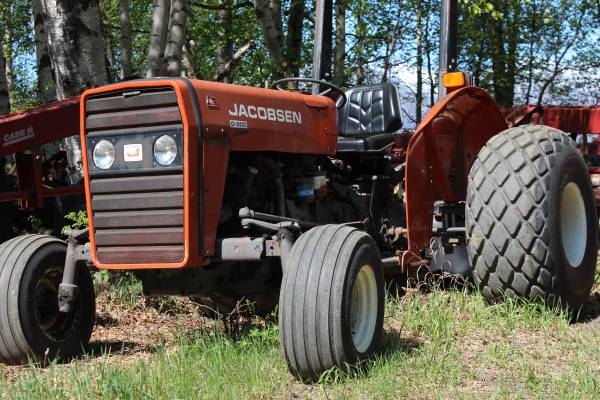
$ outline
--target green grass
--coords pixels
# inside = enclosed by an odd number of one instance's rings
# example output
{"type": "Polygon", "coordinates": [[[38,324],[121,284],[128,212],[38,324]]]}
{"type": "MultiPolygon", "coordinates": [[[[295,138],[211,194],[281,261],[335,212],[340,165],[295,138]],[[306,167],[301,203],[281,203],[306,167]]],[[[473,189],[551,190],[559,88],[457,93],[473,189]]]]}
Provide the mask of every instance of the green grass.
{"type": "MultiPolygon", "coordinates": [[[[336,371],[326,373],[319,384],[305,385],[294,380],[288,373],[279,348],[277,326],[272,323],[256,323],[235,339],[212,326],[196,331],[178,327],[176,338],[169,343],[156,346],[142,355],[128,357],[117,354],[90,355],[65,365],[54,364],[44,370],[36,367],[16,368],[0,367],[1,398],[81,399],[102,398],[110,399],[285,398],[360,398],[487,398],[526,398],[587,399],[598,398],[600,391],[600,321],[572,324],[564,314],[531,303],[512,301],[490,306],[475,292],[436,290],[428,294],[412,293],[400,298],[388,298],[386,314],[386,334],[383,349],[366,372],[347,374],[336,371]]],[[[123,300],[132,301],[126,294],[123,300]]]]}

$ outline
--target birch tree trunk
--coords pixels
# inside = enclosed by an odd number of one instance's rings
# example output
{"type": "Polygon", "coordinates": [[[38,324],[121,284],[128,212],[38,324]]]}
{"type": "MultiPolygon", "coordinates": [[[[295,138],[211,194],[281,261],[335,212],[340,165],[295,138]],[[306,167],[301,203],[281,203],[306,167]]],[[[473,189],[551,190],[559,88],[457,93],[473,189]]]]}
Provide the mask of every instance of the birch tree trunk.
{"type": "Polygon", "coordinates": [[[103,85],[108,83],[106,61],[104,55],[105,50],[103,44],[99,0],[90,0],[83,2],[67,2],[59,0],[43,0],[44,10],[46,16],[45,23],[50,53],[54,70],[57,98],[62,99],[79,94],[83,87],[94,85],[103,85]]]}
{"type": "Polygon", "coordinates": [[[2,45],[0,45],[0,115],[6,114],[10,112],[10,102],[6,70],[6,64],[2,45]]]}
{"type": "Polygon", "coordinates": [[[191,78],[195,78],[195,68],[194,61],[195,45],[196,47],[195,41],[188,36],[188,38],[184,46],[182,56],[182,64],[183,68],[182,75],[183,76],[191,78]]]}
{"type": "Polygon", "coordinates": [[[231,0],[219,0],[218,3],[221,8],[218,13],[219,22],[217,34],[218,38],[218,42],[216,58],[217,64],[217,70],[216,75],[221,82],[229,83],[229,79],[230,71],[225,67],[233,55],[232,28],[232,21],[233,15],[231,7],[231,0]]]}
{"type": "Polygon", "coordinates": [[[165,49],[164,62],[166,75],[171,76],[179,76],[181,72],[181,62],[183,47],[186,36],[186,27],[191,7],[189,0],[172,0],[170,17],[168,38],[165,49]]]}
{"type": "MultiPolygon", "coordinates": [[[[3,48],[5,77],[7,84],[9,98],[10,104],[14,105],[15,81],[13,69],[13,50],[12,45],[14,41],[13,38],[13,22],[11,6],[13,5],[14,1],[6,1],[4,12],[0,21],[4,27],[4,33],[0,35],[0,39],[4,39],[5,37],[7,45],[3,48]]],[[[2,40],[0,40],[0,46],[2,46],[2,40]]]]}
{"type": "Polygon", "coordinates": [[[356,27],[356,31],[357,39],[355,47],[356,79],[356,84],[360,85],[364,84],[365,78],[365,74],[364,65],[365,61],[363,51],[363,46],[367,30],[366,29],[363,19],[363,14],[362,5],[359,1],[355,11],[356,27]]]}
{"type": "Polygon", "coordinates": [[[344,86],[345,80],[345,43],[346,7],[345,0],[337,0],[335,4],[335,20],[336,24],[335,39],[335,50],[333,82],[340,87],[344,86]]]}
{"type": "Polygon", "coordinates": [[[48,41],[46,33],[46,29],[44,23],[44,14],[41,0],[32,0],[31,6],[34,30],[34,40],[36,52],[37,80],[38,95],[42,103],[48,103],[56,100],[56,91],[51,61],[48,46],[48,41]]]}
{"type": "MultiPolygon", "coordinates": [[[[48,46],[53,66],[56,86],[56,95],[59,100],[78,95],[83,88],[95,85],[103,85],[108,83],[105,50],[102,39],[101,15],[99,5],[99,0],[90,0],[83,2],[67,2],[60,0],[43,0],[48,46]]],[[[83,173],[83,167],[81,159],[81,150],[77,135],[65,140],[69,165],[69,178],[72,184],[79,181],[83,173]]]]}
{"type": "Polygon", "coordinates": [[[275,79],[281,76],[282,72],[285,68],[285,61],[283,49],[283,34],[278,21],[281,21],[281,17],[276,15],[277,7],[271,9],[271,4],[270,0],[254,0],[254,6],[256,15],[262,30],[265,46],[269,52],[272,71],[275,79]]]}
{"type": "Polygon", "coordinates": [[[431,45],[430,30],[430,25],[431,13],[432,9],[430,0],[427,0],[426,4],[426,8],[425,15],[426,15],[424,36],[425,47],[425,51],[427,63],[427,69],[429,84],[429,107],[433,107],[435,103],[435,93],[436,87],[434,78],[433,69],[431,58],[431,53],[434,47],[431,45]]]}
{"type": "Polygon", "coordinates": [[[300,67],[302,43],[302,38],[305,8],[305,0],[291,0],[288,24],[288,30],[286,40],[286,73],[288,77],[299,76],[300,72],[300,67]]]}
{"type": "Polygon", "coordinates": [[[163,63],[169,20],[171,1],[169,0],[154,0],[153,5],[153,12],[148,58],[148,69],[145,77],[153,77],[161,75],[163,71],[163,63]]]}
{"type": "Polygon", "coordinates": [[[131,57],[132,55],[132,31],[129,8],[129,0],[120,0],[120,74],[120,78],[123,80],[133,76],[133,69],[131,57]]]}

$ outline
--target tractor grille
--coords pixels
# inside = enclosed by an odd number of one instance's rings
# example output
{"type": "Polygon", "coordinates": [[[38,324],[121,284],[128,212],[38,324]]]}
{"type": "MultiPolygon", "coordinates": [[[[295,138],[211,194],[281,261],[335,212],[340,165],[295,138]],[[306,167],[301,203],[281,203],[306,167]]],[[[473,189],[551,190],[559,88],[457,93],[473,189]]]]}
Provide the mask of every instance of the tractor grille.
{"type": "MultiPolygon", "coordinates": [[[[114,173],[89,173],[92,217],[97,260],[103,264],[136,264],[177,263],[184,259],[184,177],[182,168],[168,169],[140,167],[126,170],[124,162],[122,167],[114,167],[114,173]]],[[[159,132],[181,131],[183,127],[175,94],[171,89],[146,89],[124,92],[116,92],[88,98],[86,105],[86,134],[90,143],[92,139],[119,138],[118,143],[139,142],[141,137],[159,132]]],[[[91,149],[87,148],[88,159],[91,164],[91,149]]]]}

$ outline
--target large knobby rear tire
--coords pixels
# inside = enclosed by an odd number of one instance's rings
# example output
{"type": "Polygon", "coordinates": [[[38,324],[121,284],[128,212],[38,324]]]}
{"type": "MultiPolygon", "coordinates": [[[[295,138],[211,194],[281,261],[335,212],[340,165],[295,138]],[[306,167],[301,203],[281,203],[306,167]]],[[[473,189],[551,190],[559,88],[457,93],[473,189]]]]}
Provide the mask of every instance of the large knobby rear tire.
{"type": "Polygon", "coordinates": [[[542,299],[552,306],[557,304],[575,311],[587,300],[594,281],[597,253],[597,220],[595,202],[588,170],[574,142],[561,131],[546,126],[524,126],[509,129],[490,139],[479,153],[469,173],[466,208],[466,225],[469,256],[474,280],[487,300],[494,301],[506,296],[516,296],[542,299]]]}
{"type": "Polygon", "coordinates": [[[340,225],[327,225],[314,228],[300,236],[292,248],[284,273],[279,302],[279,328],[283,353],[292,374],[301,380],[308,381],[318,380],[322,373],[334,367],[347,370],[370,358],[379,348],[383,333],[384,299],[384,281],[380,254],[375,242],[367,233],[351,227],[340,225]]]}
{"type": "Polygon", "coordinates": [[[62,280],[66,250],[66,243],[51,236],[39,235],[23,235],[10,240],[0,245],[0,362],[16,365],[26,364],[31,361],[44,363],[56,358],[67,359],[80,353],[89,342],[95,319],[95,298],[93,285],[88,269],[81,265],[77,270],[78,300],[72,314],[59,313],[57,297],[58,286],[62,280]]]}

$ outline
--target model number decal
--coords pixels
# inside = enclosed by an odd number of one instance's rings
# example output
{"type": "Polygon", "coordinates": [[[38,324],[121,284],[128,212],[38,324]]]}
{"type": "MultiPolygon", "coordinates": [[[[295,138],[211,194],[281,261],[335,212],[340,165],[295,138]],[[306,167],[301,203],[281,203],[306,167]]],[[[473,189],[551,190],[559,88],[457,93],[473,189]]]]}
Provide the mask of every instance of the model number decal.
{"type": "Polygon", "coordinates": [[[245,121],[234,120],[230,120],[230,127],[233,128],[242,129],[246,129],[247,127],[247,122],[245,121]]]}

